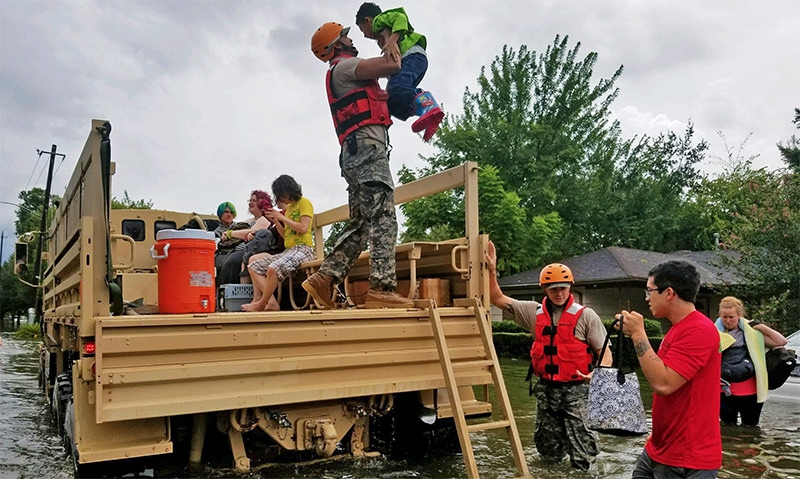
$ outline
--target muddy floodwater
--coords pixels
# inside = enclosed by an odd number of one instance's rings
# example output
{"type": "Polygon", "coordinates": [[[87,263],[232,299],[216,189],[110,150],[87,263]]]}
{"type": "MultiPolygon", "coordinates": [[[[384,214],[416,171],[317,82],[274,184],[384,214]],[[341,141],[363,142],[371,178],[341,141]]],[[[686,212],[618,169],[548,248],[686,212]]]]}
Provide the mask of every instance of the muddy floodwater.
{"type": "MultiPolygon", "coordinates": [[[[36,342],[10,339],[8,333],[3,333],[4,347],[0,347],[0,478],[72,478],[70,463],[50,418],[47,400],[39,393],[37,381],[36,342]]],[[[759,428],[722,426],[724,458],[720,478],[800,478],[800,398],[797,402],[769,400],[764,407],[759,428]]],[[[154,464],[143,472],[148,477],[181,477],[248,478],[255,479],[273,477],[306,478],[440,478],[465,477],[466,470],[460,455],[455,453],[410,459],[374,458],[359,460],[345,460],[300,466],[262,469],[243,475],[225,467],[206,467],[191,471],[154,464]]],[[[600,434],[601,453],[597,460],[597,470],[592,474],[580,473],[565,466],[544,465],[539,459],[532,442],[535,405],[524,379],[528,366],[525,361],[503,360],[502,367],[524,448],[528,466],[533,478],[553,478],[566,477],[629,478],[635,462],[644,444],[644,437],[621,438],[600,434]]],[[[512,478],[515,474],[513,459],[509,451],[505,433],[501,429],[471,434],[479,470],[484,478],[512,478]]],[[[649,390],[643,389],[643,397],[648,410],[651,400],[649,390]]]]}

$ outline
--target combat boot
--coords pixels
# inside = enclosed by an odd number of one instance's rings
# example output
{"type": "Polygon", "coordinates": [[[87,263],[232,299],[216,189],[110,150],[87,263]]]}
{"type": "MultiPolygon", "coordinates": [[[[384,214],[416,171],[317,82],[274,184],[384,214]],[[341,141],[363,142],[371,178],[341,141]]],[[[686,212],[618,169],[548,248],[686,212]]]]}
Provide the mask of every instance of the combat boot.
{"type": "Polygon", "coordinates": [[[333,278],[326,274],[320,272],[316,272],[308,278],[302,283],[302,288],[306,291],[317,301],[318,305],[322,306],[326,309],[333,309],[334,307],[333,295],[334,289],[333,278]]]}
{"type": "Polygon", "coordinates": [[[412,103],[414,107],[414,114],[420,117],[412,124],[412,131],[416,133],[426,130],[423,135],[423,139],[426,143],[434,136],[444,116],[443,112],[430,92],[426,91],[421,91],[414,99],[412,103]]]}
{"type": "Polygon", "coordinates": [[[367,292],[365,297],[364,306],[369,309],[386,308],[414,308],[414,301],[399,294],[394,291],[387,291],[377,290],[370,288],[367,292]]]}

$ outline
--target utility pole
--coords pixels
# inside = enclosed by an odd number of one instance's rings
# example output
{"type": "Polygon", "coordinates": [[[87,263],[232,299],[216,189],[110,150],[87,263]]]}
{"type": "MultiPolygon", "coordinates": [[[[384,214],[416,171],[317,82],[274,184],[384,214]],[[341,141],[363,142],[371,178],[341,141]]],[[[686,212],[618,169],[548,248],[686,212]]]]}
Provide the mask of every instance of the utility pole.
{"type": "MultiPolygon", "coordinates": [[[[37,275],[37,280],[36,284],[40,286],[36,288],[36,321],[42,324],[42,314],[43,300],[41,262],[44,241],[47,236],[47,221],[54,164],[56,156],[64,157],[66,155],[57,153],[57,144],[52,144],[50,156],[43,208],[40,227],[40,234],[38,246],[38,251],[35,262],[35,271],[37,275]]],[[[44,151],[36,150],[41,155],[44,151]]]]}

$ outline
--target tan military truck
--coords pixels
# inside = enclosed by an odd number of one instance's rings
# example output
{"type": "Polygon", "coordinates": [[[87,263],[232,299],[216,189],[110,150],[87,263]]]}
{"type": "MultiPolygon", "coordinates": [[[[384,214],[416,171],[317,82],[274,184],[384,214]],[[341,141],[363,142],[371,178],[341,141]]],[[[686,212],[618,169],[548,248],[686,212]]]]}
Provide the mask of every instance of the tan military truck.
{"type": "MultiPolygon", "coordinates": [[[[519,475],[528,473],[492,342],[488,303],[488,281],[484,255],[488,239],[478,233],[477,164],[469,163],[397,188],[397,204],[455,188],[464,188],[466,235],[449,241],[401,244],[396,247],[398,277],[416,307],[407,309],[362,309],[354,293],[368,276],[369,251],[362,254],[341,289],[349,300],[336,310],[319,310],[298,285],[319,266],[321,259],[305,264],[299,273],[279,287],[282,312],[241,312],[211,311],[159,314],[159,306],[172,298],[159,298],[160,250],[154,254],[159,231],[172,230],[190,220],[193,214],[156,210],[110,210],[111,180],[116,168],[110,157],[110,123],[93,119],[91,131],[48,234],[48,266],[43,276],[43,343],[41,347],[41,384],[78,476],[125,459],[172,454],[178,462],[201,463],[208,434],[226,438],[233,466],[245,472],[265,461],[303,461],[347,454],[357,457],[391,451],[392,440],[409,440],[409,434],[397,434],[397,428],[419,423],[419,430],[455,426],[470,478],[478,475],[468,433],[491,428],[506,428],[519,475]],[[487,397],[492,387],[500,405],[494,413],[487,397]]],[[[323,227],[348,218],[347,205],[317,214],[313,224],[318,259],[323,257],[323,227]]]]}

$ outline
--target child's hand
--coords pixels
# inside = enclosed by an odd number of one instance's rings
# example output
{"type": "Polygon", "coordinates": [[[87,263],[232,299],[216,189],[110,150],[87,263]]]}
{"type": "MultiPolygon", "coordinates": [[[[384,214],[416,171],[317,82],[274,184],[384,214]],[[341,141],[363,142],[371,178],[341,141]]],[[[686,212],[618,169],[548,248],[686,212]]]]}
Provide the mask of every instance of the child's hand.
{"type": "Polygon", "coordinates": [[[276,221],[285,222],[286,218],[279,210],[272,209],[265,212],[265,216],[273,223],[278,222],[276,221]]]}

